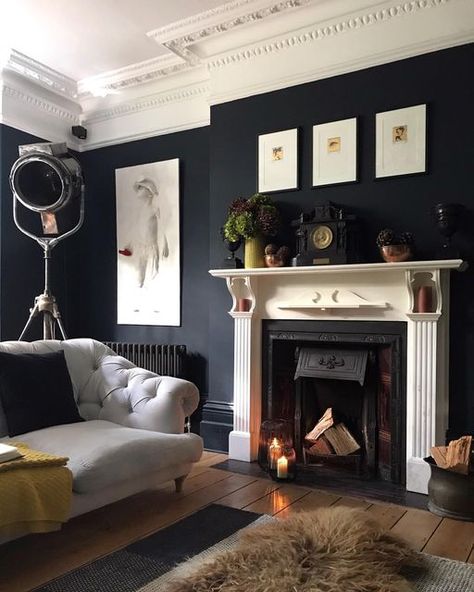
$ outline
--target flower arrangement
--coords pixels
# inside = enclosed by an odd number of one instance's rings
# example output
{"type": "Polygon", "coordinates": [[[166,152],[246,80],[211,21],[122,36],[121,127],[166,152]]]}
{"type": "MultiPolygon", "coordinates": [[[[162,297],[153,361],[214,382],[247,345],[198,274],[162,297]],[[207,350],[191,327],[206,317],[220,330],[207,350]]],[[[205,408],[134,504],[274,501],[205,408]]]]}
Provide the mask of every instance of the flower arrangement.
{"type": "Polygon", "coordinates": [[[378,247],[382,247],[392,245],[413,245],[414,241],[414,238],[412,234],[408,232],[397,234],[391,229],[384,229],[378,233],[376,241],[378,247]]]}
{"type": "Polygon", "coordinates": [[[387,262],[400,262],[408,260],[413,256],[414,238],[412,234],[408,232],[404,232],[399,234],[395,233],[392,229],[384,229],[378,233],[376,241],[377,246],[379,247],[382,258],[387,262]]]}
{"type": "Polygon", "coordinates": [[[233,201],[228,210],[228,215],[223,227],[223,234],[226,239],[233,242],[242,239],[249,239],[261,235],[273,236],[277,233],[280,223],[280,216],[277,208],[270,197],[257,193],[247,199],[239,198],[233,201]]]}

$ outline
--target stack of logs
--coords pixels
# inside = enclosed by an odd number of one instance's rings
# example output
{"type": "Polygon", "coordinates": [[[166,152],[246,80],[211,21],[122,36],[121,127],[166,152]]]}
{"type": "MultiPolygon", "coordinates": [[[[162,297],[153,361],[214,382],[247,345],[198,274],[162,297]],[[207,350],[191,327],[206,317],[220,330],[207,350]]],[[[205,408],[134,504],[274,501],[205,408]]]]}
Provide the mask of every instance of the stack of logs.
{"type": "Polygon", "coordinates": [[[338,455],[343,456],[354,453],[361,448],[344,423],[335,421],[332,408],[328,408],[312,430],[305,436],[306,450],[307,454],[314,456],[338,455]]]}
{"type": "Polygon", "coordinates": [[[448,446],[436,446],[431,448],[431,455],[438,467],[455,472],[466,475],[468,474],[470,465],[472,444],[472,436],[464,436],[459,439],[451,441],[448,446]]]}

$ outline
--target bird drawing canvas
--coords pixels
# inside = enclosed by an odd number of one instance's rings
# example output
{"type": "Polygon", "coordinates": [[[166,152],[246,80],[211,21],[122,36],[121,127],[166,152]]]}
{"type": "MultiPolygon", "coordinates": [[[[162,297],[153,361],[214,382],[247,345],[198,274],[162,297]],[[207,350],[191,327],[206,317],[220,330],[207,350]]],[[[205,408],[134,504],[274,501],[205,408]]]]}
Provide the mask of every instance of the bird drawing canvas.
{"type": "Polygon", "coordinates": [[[179,159],[170,160],[116,169],[117,257],[117,320],[118,324],[180,326],[180,248],[179,225],[179,159]]]}

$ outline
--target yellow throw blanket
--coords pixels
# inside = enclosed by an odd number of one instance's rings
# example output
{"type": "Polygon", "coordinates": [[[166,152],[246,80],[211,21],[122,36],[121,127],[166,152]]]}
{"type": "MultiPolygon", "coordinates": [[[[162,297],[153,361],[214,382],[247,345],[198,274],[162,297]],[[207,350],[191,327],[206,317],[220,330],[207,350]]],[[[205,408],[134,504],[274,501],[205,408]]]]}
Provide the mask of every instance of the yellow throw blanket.
{"type": "Polygon", "coordinates": [[[69,460],[65,457],[61,457],[29,449],[25,444],[13,443],[24,456],[20,458],[0,464],[0,538],[8,538],[34,532],[46,532],[59,529],[69,517],[72,494],[72,472],[64,466],[69,460]]]}

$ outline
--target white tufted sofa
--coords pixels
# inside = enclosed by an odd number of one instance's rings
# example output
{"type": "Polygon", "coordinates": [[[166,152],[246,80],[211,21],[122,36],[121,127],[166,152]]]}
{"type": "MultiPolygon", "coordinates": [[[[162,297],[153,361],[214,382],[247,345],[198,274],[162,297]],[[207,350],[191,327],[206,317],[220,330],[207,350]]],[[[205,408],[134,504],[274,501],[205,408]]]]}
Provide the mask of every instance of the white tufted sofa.
{"type": "MultiPolygon", "coordinates": [[[[116,354],[104,344],[91,339],[82,338],[62,341],[0,342],[0,351],[30,353],[63,350],[73,386],[74,393],[80,414],[87,421],[50,427],[16,436],[12,440],[24,442],[36,449],[69,457],[68,466],[74,474],[71,517],[75,516],[145,490],[154,488],[167,481],[175,480],[178,489],[194,463],[200,459],[203,447],[201,438],[194,434],[184,432],[185,419],[198,407],[199,395],[196,386],[185,380],[157,375],[138,367],[116,354]]],[[[4,414],[0,407],[0,441],[9,442],[4,414]]]]}

